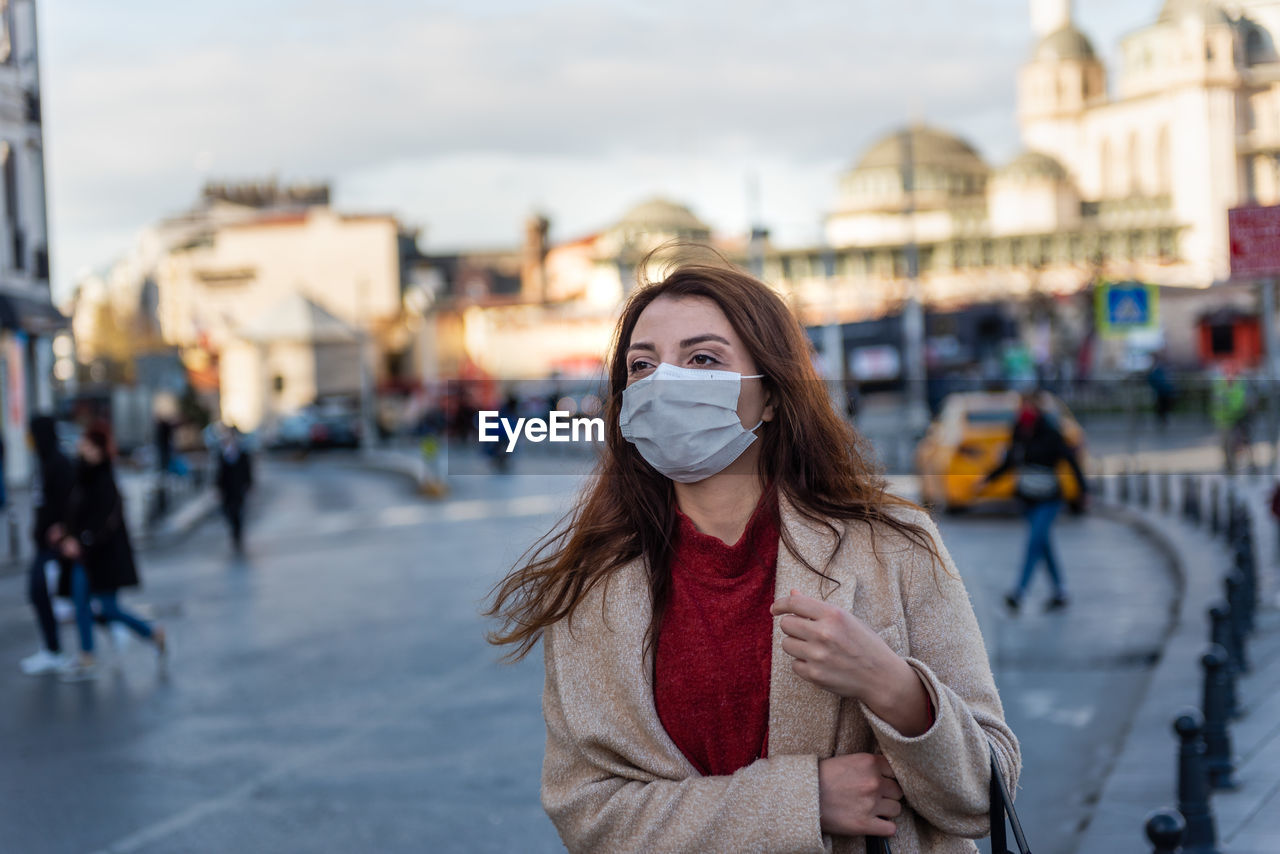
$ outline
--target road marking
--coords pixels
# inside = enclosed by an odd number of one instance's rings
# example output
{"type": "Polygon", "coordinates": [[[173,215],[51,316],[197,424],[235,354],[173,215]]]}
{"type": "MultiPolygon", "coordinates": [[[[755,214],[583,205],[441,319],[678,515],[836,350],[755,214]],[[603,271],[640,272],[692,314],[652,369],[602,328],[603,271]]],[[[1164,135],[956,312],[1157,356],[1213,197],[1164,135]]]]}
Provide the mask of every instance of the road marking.
{"type": "Polygon", "coordinates": [[[1028,717],[1078,729],[1084,729],[1095,717],[1095,707],[1089,706],[1064,707],[1054,692],[1046,690],[1031,690],[1021,692],[1018,698],[1028,717]]]}

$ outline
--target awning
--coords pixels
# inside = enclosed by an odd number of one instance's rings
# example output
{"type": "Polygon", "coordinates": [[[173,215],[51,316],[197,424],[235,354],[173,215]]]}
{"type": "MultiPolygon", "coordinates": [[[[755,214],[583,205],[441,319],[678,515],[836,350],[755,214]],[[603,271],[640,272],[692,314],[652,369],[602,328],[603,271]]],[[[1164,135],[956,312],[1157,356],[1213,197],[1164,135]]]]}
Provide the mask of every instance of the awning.
{"type": "Polygon", "coordinates": [[[69,328],[69,320],[64,316],[49,302],[34,298],[8,294],[0,294],[0,327],[12,330],[19,330],[38,335],[51,334],[69,328]]]}

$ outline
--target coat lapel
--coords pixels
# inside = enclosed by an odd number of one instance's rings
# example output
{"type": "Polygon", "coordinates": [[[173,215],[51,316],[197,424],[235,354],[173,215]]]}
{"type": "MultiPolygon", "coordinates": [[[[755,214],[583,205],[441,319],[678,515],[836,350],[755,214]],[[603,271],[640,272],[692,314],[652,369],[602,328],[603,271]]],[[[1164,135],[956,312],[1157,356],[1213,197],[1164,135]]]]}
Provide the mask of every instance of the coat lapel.
{"type": "MultiPolygon", "coordinates": [[[[782,636],[779,618],[773,624],[768,750],[770,755],[815,754],[822,758],[834,755],[841,698],[800,678],[792,669],[792,658],[781,648],[782,636]]],[[[836,536],[824,526],[804,518],[783,496],[779,498],[779,507],[782,529],[789,533],[799,556],[791,554],[784,541],[779,543],[775,592],[777,597],[788,595],[792,589],[851,611],[857,579],[847,572],[839,584],[827,580],[805,565],[801,558],[811,566],[830,575],[828,564],[837,548],[836,536]]]]}

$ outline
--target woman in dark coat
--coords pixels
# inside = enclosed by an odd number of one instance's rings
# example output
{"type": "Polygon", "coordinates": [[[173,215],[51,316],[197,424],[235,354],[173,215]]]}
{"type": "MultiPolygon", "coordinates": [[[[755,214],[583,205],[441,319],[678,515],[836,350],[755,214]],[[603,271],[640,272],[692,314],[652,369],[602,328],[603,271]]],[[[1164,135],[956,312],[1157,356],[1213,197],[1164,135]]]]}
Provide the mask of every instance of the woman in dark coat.
{"type": "Polygon", "coordinates": [[[82,653],[75,665],[65,675],[73,679],[91,678],[95,673],[92,599],[98,601],[100,617],[107,622],[121,622],[144,639],[152,641],[162,658],[167,648],[164,628],[152,625],[122,608],[116,599],[119,589],[140,585],[124,517],[123,502],[114,478],[110,432],[105,424],[95,424],[86,430],[77,445],[78,459],[75,482],[70,499],[67,521],[60,544],[62,555],[75,563],[68,590],[76,605],[76,618],[82,653]]]}

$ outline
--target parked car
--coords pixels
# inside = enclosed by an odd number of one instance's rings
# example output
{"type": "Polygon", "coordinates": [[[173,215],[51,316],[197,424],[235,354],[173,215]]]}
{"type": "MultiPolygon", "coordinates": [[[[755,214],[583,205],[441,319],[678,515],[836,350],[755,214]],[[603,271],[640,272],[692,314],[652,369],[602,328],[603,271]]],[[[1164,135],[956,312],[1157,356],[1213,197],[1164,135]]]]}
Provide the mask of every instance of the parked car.
{"type": "Polygon", "coordinates": [[[310,450],[330,448],[354,448],[360,445],[360,429],[358,416],[344,409],[332,408],[310,407],[280,418],[274,430],[269,445],[272,449],[285,450],[310,450]]]}
{"type": "MultiPolygon", "coordinates": [[[[1017,392],[964,392],[949,395],[917,448],[916,463],[920,477],[922,501],[951,513],[974,505],[1009,500],[1014,497],[1016,472],[1009,471],[975,494],[975,483],[1001,464],[1012,437],[1012,425],[1020,403],[1017,392]]],[[[1046,415],[1056,422],[1067,443],[1075,450],[1082,468],[1085,464],[1085,433],[1065,405],[1053,395],[1043,393],[1041,399],[1046,415]]],[[[1066,461],[1059,463],[1057,470],[1063,497],[1077,513],[1081,508],[1081,487],[1066,461]]]]}

